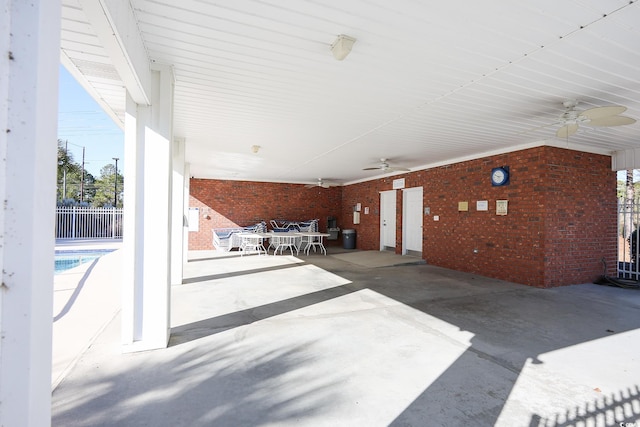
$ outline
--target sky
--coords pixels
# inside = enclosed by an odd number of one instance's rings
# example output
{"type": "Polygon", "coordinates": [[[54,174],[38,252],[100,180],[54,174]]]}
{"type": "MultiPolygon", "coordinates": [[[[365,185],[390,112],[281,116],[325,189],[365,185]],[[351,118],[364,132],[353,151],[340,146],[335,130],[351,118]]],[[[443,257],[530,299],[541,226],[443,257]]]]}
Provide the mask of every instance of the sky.
{"type": "Polygon", "coordinates": [[[122,174],[124,163],[124,133],[102,109],[75,80],[61,64],[60,68],[59,87],[58,138],[67,142],[68,153],[72,153],[75,163],[82,164],[83,146],[85,150],[85,169],[97,178],[102,167],[108,164],[114,164],[114,157],[119,158],[118,165],[118,172],[122,174]]]}

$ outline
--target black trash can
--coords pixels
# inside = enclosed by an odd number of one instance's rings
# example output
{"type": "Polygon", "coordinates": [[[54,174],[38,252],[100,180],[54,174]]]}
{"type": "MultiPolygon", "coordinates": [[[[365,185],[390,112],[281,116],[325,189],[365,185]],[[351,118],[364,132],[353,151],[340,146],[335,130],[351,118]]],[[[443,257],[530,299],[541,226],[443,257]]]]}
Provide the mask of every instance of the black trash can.
{"type": "Polygon", "coordinates": [[[344,229],[343,231],[342,229],[343,239],[343,248],[346,249],[355,249],[356,247],[356,230],[354,229],[344,229]]]}

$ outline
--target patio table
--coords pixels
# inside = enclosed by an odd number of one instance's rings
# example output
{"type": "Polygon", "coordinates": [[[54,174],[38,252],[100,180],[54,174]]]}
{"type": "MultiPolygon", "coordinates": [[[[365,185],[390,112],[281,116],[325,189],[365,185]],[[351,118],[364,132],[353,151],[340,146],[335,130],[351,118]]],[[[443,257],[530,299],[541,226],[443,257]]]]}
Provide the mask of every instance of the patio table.
{"type": "Polygon", "coordinates": [[[306,245],[303,251],[308,255],[310,254],[310,249],[313,247],[315,253],[317,247],[326,257],[326,249],[323,244],[323,238],[331,235],[329,233],[315,232],[298,232],[297,234],[303,237],[303,241],[306,245]]]}
{"type": "Polygon", "coordinates": [[[266,234],[269,234],[270,243],[269,247],[274,246],[274,255],[276,255],[279,249],[281,254],[282,254],[284,250],[288,248],[293,256],[294,247],[297,255],[299,252],[299,248],[296,243],[296,239],[301,239],[300,233],[294,232],[271,232],[266,234]]]}
{"type": "Polygon", "coordinates": [[[243,256],[245,252],[253,252],[268,254],[263,244],[263,240],[266,238],[265,233],[254,233],[246,232],[244,233],[240,233],[238,234],[242,241],[240,246],[241,256],[243,256]]]}

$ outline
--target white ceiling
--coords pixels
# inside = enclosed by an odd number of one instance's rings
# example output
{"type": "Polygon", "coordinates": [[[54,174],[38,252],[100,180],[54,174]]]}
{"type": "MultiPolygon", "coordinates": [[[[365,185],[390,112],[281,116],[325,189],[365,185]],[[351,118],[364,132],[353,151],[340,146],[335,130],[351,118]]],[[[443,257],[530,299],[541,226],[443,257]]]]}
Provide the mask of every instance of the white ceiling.
{"type": "MultiPolygon", "coordinates": [[[[150,62],[173,65],[176,79],[174,135],[187,141],[187,159],[194,177],[309,183],[321,178],[349,184],[381,175],[379,171],[362,171],[385,157],[394,165],[417,169],[545,144],[604,154],[640,146],[640,8],[636,0],[465,0],[461,1],[379,0],[128,0],[150,62]],[[625,115],[639,120],[633,125],[605,128],[583,127],[567,141],[554,137],[565,99],[579,99],[579,109],[610,105],[628,106],[625,115]],[[345,61],[334,60],[329,47],[339,33],[358,39],[345,61]],[[262,147],[256,155],[251,150],[253,144],[262,147]]],[[[84,13],[86,6],[99,0],[63,0],[62,62],[116,120],[124,120],[124,86],[103,46],[101,32],[84,13]]]]}

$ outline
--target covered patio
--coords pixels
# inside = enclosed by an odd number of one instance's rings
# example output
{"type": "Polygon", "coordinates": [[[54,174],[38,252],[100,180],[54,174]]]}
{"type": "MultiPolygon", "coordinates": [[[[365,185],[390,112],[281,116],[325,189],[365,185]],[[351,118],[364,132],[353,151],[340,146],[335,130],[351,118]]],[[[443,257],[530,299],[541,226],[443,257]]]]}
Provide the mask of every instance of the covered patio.
{"type": "Polygon", "coordinates": [[[122,354],[120,347],[120,317],[116,315],[53,393],[53,426],[151,425],[228,426],[260,425],[333,426],[464,426],[560,426],[575,425],[608,426],[640,421],[640,331],[640,294],[634,291],[588,284],[543,290],[435,267],[391,253],[372,251],[348,251],[329,246],[329,256],[243,256],[236,253],[191,252],[183,284],[172,288],[172,324],[169,348],[157,351],[122,354]]]}
{"type": "MultiPolygon", "coordinates": [[[[611,253],[609,210],[599,202],[615,198],[615,171],[640,167],[638,125],[640,106],[639,1],[619,0],[433,3],[368,1],[268,1],[72,0],[7,0],[0,27],[3,60],[0,70],[0,217],[0,424],[42,426],[50,422],[56,134],[57,70],[62,63],[124,130],[126,191],[121,269],[116,277],[122,292],[120,314],[56,391],[54,423],[112,424],[114,416],[124,423],[240,423],[245,422],[329,424],[346,416],[363,425],[372,419],[393,424],[479,419],[486,425],[524,416],[529,424],[569,412],[603,415],[586,402],[626,401],[625,416],[636,417],[637,372],[631,362],[637,361],[637,300],[620,290],[584,285],[543,291],[423,265],[371,269],[331,256],[300,265],[251,265],[221,273],[238,260],[187,262],[190,181],[201,178],[209,185],[258,182],[302,187],[332,180],[343,193],[335,205],[355,224],[354,207],[365,202],[359,236],[371,245],[399,246],[400,221],[383,232],[381,191],[391,207],[405,180],[410,188],[434,187],[443,206],[413,203],[415,219],[429,218],[438,234],[410,233],[419,249],[440,244],[457,229],[479,229],[482,239],[470,236],[465,253],[493,269],[504,269],[499,248],[529,245],[523,233],[533,230],[544,250],[553,241],[556,251],[527,255],[526,262],[552,262],[555,275],[563,276],[573,261],[587,257],[591,270],[611,253]],[[357,40],[348,58],[335,56],[335,44],[344,34],[357,40]],[[490,182],[494,170],[509,168],[510,181],[490,182]],[[588,218],[579,228],[597,233],[574,233],[575,218],[588,218]],[[477,227],[472,223],[482,215],[490,226],[477,227]],[[575,236],[588,234],[595,240],[579,242],[575,236]],[[496,209],[509,199],[509,213],[496,209]]],[[[272,206],[285,199],[270,192],[272,206]]],[[[238,200],[231,207],[247,211],[238,200]]],[[[407,221],[418,231],[423,223],[407,221]]]]}

